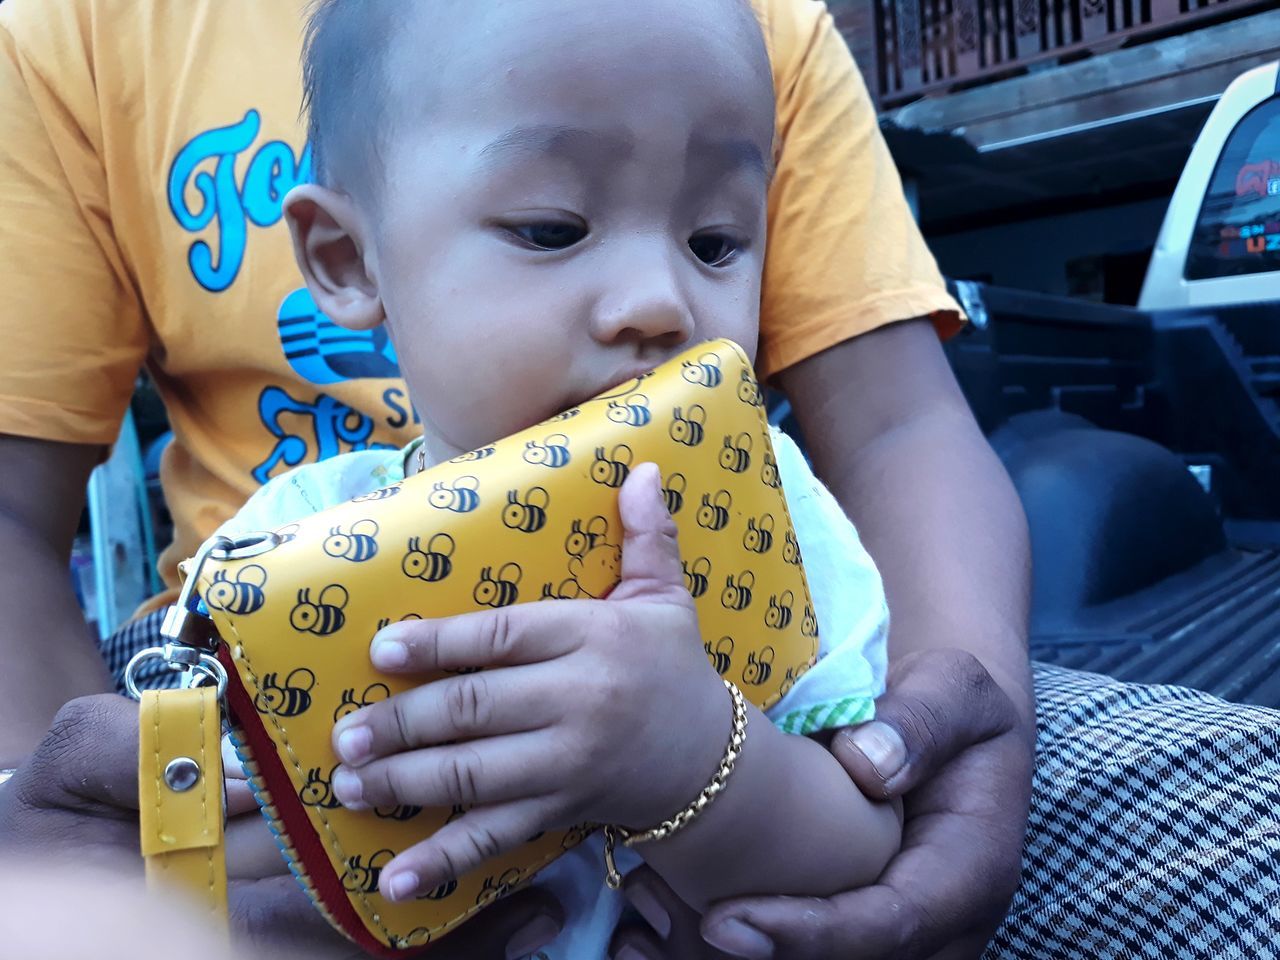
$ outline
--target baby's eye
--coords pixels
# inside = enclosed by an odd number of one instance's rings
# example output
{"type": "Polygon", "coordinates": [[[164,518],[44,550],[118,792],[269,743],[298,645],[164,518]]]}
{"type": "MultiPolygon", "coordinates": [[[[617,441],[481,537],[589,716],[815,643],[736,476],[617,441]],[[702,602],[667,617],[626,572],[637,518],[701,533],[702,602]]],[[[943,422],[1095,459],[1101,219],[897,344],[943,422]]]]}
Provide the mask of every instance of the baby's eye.
{"type": "Polygon", "coordinates": [[[551,250],[561,250],[574,245],[586,237],[588,231],[584,224],[568,221],[548,221],[538,223],[520,224],[509,226],[508,230],[529,245],[538,249],[551,250]]]}
{"type": "Polygon", "coordinates": [[[723,233],[705,233],[692,236],[689,241],[689,247],[696,257],[706,265],[715,267],[724,266],[731,262],[742,246],[735,238],[723,233]]]}

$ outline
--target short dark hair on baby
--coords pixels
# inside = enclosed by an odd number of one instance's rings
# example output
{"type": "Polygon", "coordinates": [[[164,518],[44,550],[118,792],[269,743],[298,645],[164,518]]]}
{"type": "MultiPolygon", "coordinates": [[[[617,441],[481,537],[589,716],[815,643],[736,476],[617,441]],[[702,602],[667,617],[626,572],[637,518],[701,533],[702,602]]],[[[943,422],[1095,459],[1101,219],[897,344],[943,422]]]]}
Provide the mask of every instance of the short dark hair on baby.
{"type": "Polygon", "coordinates": [[[311,7],[303,51],[303,109],[308,119],[308,139],[312,153],[312,175],[314,182],[351,191],[363,186],[358,172],[376,159],[386,110],[388,48],[413,4],[395,0],[315,0],[311,7]]]}

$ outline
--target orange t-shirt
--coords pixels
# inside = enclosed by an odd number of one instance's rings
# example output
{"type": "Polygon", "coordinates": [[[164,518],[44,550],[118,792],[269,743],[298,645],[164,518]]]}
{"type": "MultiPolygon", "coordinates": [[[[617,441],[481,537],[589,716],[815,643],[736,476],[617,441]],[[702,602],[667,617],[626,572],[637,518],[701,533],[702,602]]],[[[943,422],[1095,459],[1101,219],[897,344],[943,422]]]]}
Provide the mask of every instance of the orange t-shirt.
{"type": "MultiPolygon", "coordinates": [[[[6,0],[0,6],[0,406],[0,433],[87,444],[113,442],[140,367],[147,366],[166,404],[175,436],[162,461],[162,481],[177,531],[160,570],[172,585],[176,567],[266,479],[293,466],[354,450],[407,443],[418,423],[385,332],[345,332],[318,315],[293,262],[280,201],[310,170],[299,113],[303,0],[6,0]]],[[[754,0],[771,57],[778,105],[776,172],[769,200],[770,240],[765,270],[759,367],[765,377],[850,337],[895,320],[931,314],[945,335],[962,320],[910,215],[863,82],[824,5],[816,0],[754,0]]]]}

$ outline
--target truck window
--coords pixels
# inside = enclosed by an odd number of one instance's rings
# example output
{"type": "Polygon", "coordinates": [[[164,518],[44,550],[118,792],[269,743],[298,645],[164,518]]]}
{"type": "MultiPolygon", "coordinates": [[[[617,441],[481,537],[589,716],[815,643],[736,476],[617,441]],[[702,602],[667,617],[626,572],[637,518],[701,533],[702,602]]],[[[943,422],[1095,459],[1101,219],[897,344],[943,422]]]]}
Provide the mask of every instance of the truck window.
{"type": "Polygon", "coordinates": [[[1186,280],[1200,280],[1280,270],[1280,95],[1263,102],[1245,115],[1230,135],[1219,158],[1193,233],[1185,269],[1186,280]]]}

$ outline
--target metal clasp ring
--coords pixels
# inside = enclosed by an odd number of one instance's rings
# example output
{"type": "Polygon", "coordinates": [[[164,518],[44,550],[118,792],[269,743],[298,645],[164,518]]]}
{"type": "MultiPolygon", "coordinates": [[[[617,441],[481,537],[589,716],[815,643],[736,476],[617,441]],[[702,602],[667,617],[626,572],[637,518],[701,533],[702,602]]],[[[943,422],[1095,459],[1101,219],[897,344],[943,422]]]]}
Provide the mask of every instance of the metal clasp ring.
{"type": "Polygon", "coordinates": [[[136,682],[135,674],[141,664],[151,658],[163,659],[171,669],[188,671],[188,676],[184,684],[185,689],[202,686],[204,680],[211,680],[216,683],[218,699],[222,699],[226,690],[228,678],[225,668],[214,656],[206,653],[199,653],[197,658],[189,662],[185,655],[178,663],[167,645],[163,647],[151,647],[140,651],[131,658],[124,671],[124,682],[128,695],[135,700],[140,700],[141,694],[136,682]]]}

